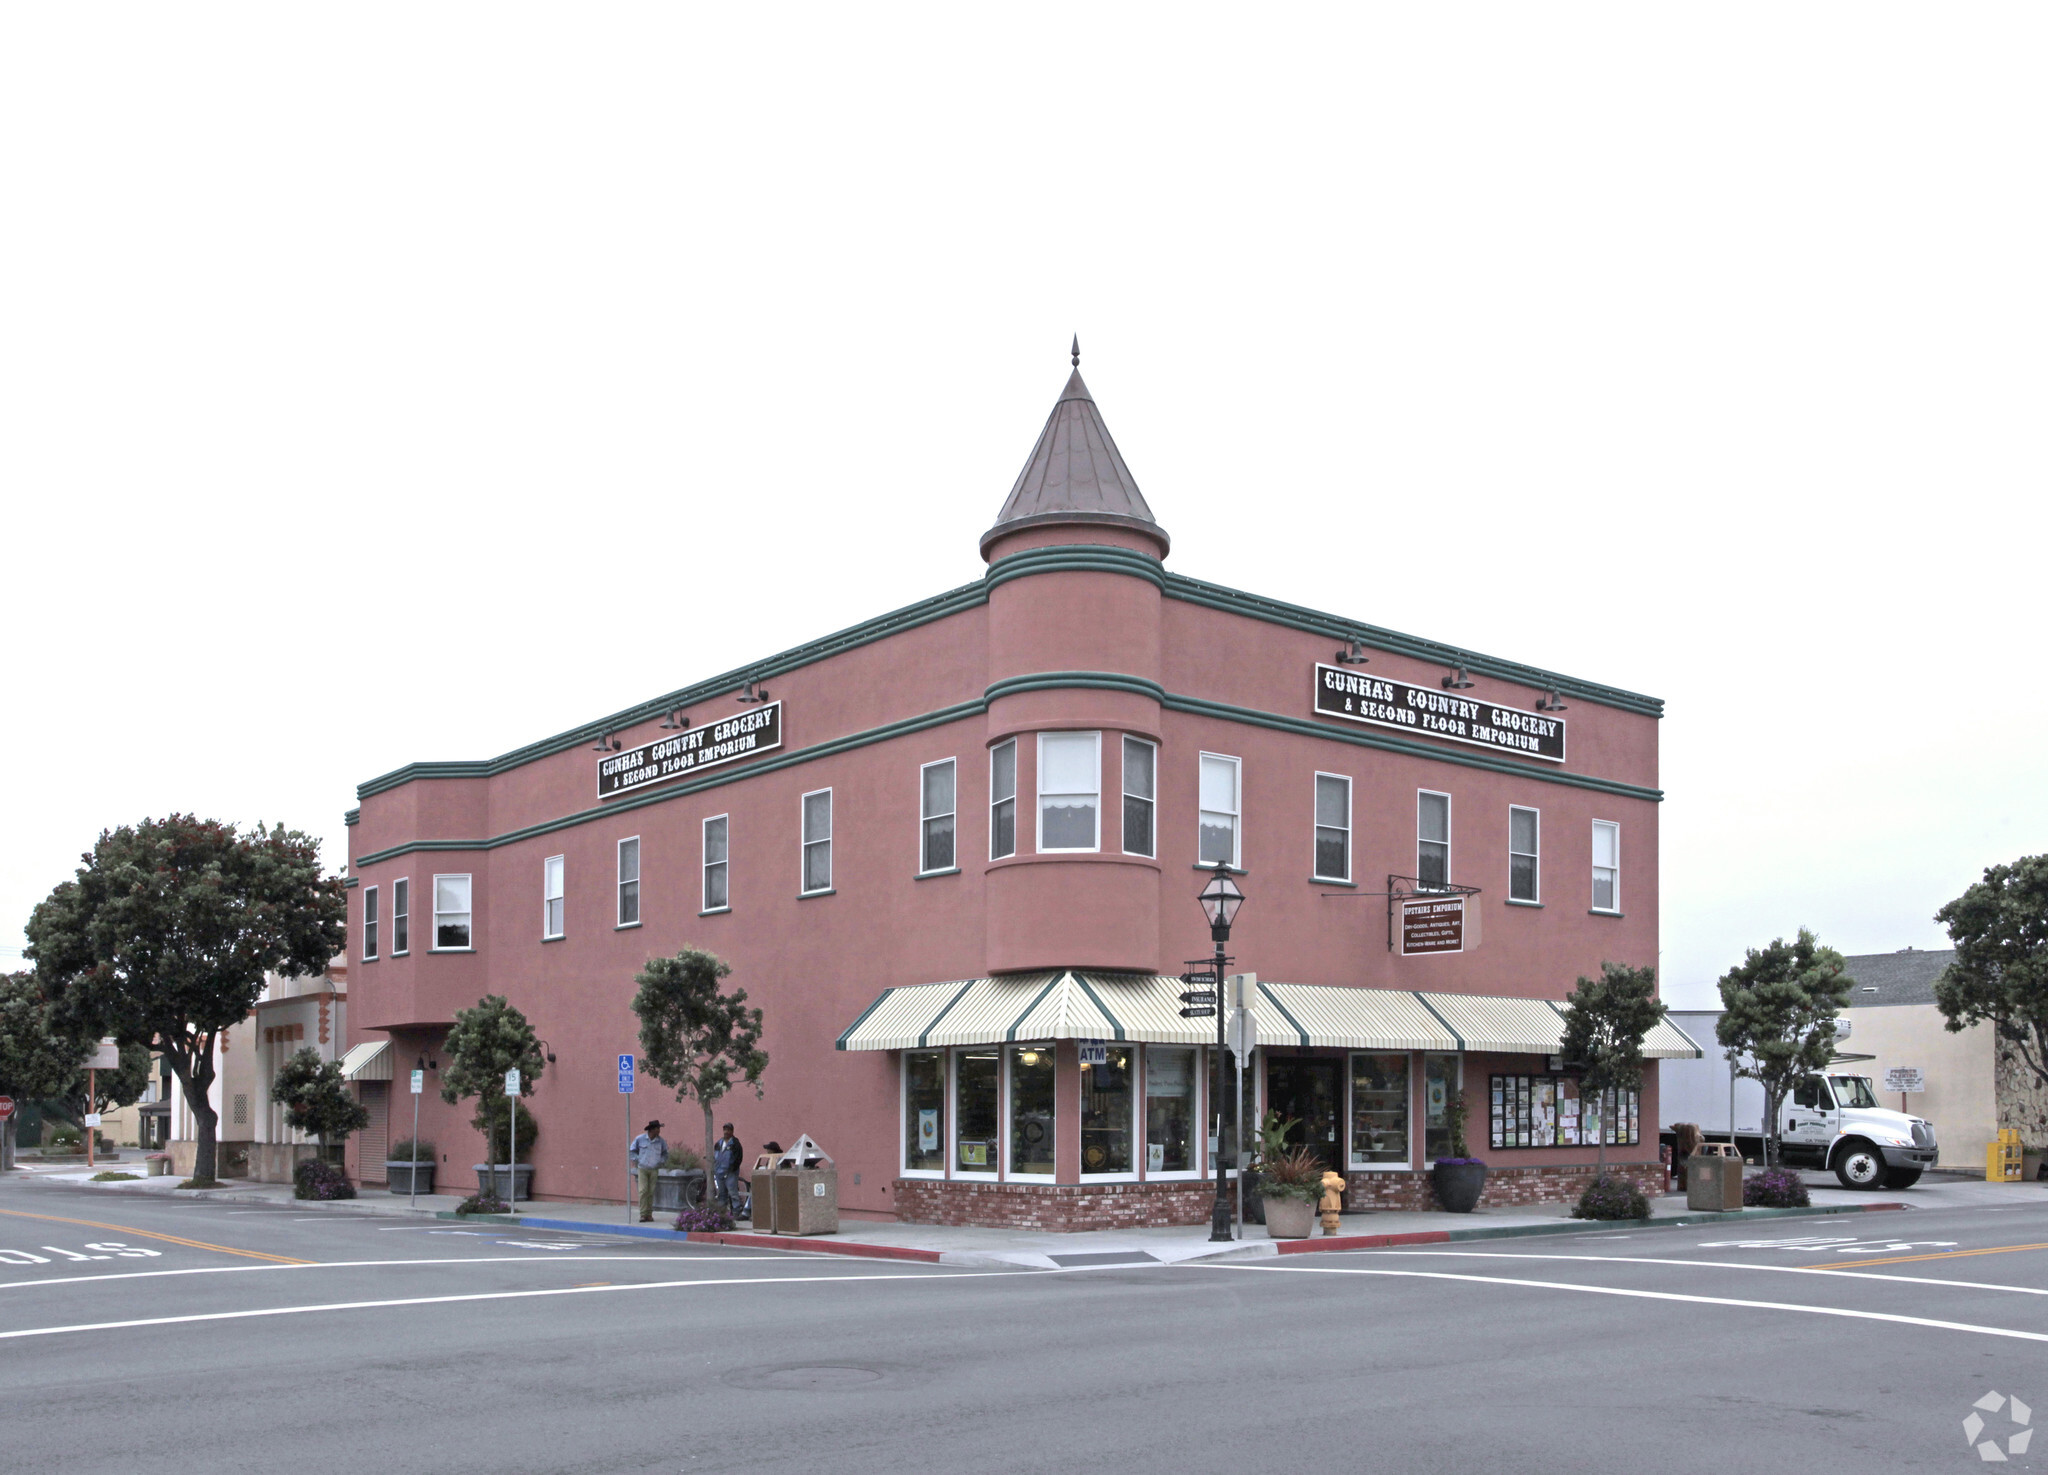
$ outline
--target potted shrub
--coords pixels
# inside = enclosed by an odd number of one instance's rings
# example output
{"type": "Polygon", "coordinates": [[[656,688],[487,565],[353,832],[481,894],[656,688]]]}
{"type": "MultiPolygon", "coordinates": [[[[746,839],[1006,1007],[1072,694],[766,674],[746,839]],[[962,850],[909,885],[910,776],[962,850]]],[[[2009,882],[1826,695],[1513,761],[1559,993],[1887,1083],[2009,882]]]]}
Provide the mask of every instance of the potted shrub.
{"type": "Polygon", "coordinates": [[[476,1164],[479,1190],[504,1197],[516,1187],[518,1200],[530,1197],[531,1147],[537,1130],[523,1099],[516,1102],[517,1164],[496,1163],[507,1142],[507,1102],[502,1087],[509,1070],[519,1070],[519,1097],[531,1095],[552,1058],[524,1015],[499,995],[485,995],[473,1009],[455,1011],[455,1021],[442,1046],[441,1098],[451,1105],[472,1097],[477,1103],[472,1123],[482,1136],[491,1162],[476,1164]]]}
{"type": "Polygon", "coordinates": [[[671,1146],[667,1164],[657,1174],[655,1206],[658,1211],[679,1212],[704,1205],[704,1174],[702,1157],[689,1147],[671,1146]]]}
{"type": "Polygon", "coordinates": [[[1313,1230],[1317,1205],[1322,1193],[1323,1166],[1312,1151],[1304,1147],[1275,1153],[1262,1153],[1259,1189],[1270,1238],[1308,1238],[1313,1230]]]}
{"type": "Polygon", "coordinates": [[[417,1194],[430,1195],[434,1190],[434,1175],[437,1158],[435,1146],[431,1141],[409,1139],[396,1144],[389,1150],[385,1163],[387,1183],[390,1192],[403,1195],[417,1194]]]}
{"type": "MultiPolygon", "coordinates": [[[[517,1159],[513,1165],[498,1162],[474,1164],[479,1190],[505,1199],[512,1195],[516,1180],[516,1202],[530,1199],[532,1174],[531,1153],[538,1125],[523,1101],[517,1101],[516,1108],[517,1159]]],[[[472,1124],[485,1134],[487,1146],[505,1147],[505,1115],[502,1103],[508,1098],[498,1097],[496,1112],[479,1111],[472,1124]]],[[[494,1151],[489,1154],[493,1160],[502,1157],[503,1153],[494,1151]]]]}
{"type": "Polygon", "coordinates": [[[1463,1090],[1454,1090],[1447,1097],[1445,1112],[1450,1144],[1450,1155],[1436,1159],[1432,1166],[1432,1186],[1439,1204],[1447,1212],[1470,1213],[1481,1197],[1488,1168],[1483,1161],[1468,1156],[1464,1133],[1466,1110],[1463,1090]]]}
{"type": "Polygon", "coordinates": [[[166,1152],[154,1152],[145,1157],[148,1175],[153,1177],[167,1175],[170,1168],[170,1155],[166,1152]]]}

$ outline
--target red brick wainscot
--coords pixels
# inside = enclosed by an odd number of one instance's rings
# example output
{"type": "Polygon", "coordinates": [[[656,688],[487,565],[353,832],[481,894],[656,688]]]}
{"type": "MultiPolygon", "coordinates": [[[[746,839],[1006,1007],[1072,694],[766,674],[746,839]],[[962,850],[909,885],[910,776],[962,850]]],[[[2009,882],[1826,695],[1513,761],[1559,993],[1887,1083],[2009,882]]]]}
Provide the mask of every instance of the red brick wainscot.
{"type": "Polygon", "coordinates": [[[891,1189],[900,1222],[958,1226],[980,1226],[1067,1232],[1160,1225],[1208,1224],[1215,1195],[1214,1184],[1202,1181],[1110,1183],[1071,1185],[898,1178],[891,1189]]]}
{"type": "MultiPolygon", "coordinates": [[[[1548,1203],[1574,1203],[1599,1172],[1596,1163],[1489,1169],[1480,1203],[1481,1208],[1499,1208],[1548,1203]]],[[[1346,1211],[1387,1210],[1440,1211],[1442,1206],[1436,1201],[1430,1172],[1396,1171],[1382,1172],[1354,1171],[1349,1174],[1345,1199],[1346,1211]]],[[[1661,1163],[1610,1163],[1608,1176],[1629,1180],[1648,1196],[1669,1192],[1668,1171],[1661,1163]]]]}

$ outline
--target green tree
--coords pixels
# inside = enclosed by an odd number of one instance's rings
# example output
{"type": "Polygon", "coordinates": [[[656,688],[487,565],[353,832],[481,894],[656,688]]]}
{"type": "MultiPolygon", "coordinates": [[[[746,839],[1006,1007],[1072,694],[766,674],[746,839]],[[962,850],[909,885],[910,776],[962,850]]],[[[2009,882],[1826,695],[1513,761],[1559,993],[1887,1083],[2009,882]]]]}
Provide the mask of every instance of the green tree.
{"type": "Polygon", "coordinates": [[[1725,1010],[1717,1024],[1717,1041],[1730,1051],[1735,1074],[1757,1080],[1764,1089],[1765,1164],[1775,1167],[1779,1154],[1778,1113],[1782,1100],[1805,1076],[1823,1071],[1835,1053],[1837,1015],[1850,1001],[1852,985],[1841,954],[1820,944],[1810,930],[1801,928],[1793,944],[1775,938],[1765,949],[1747,949],[1745,961],[1720,978],[1718,986],[1725,1010]]]}
{"type": "MultiPolygon", "coordinates": [[[[16,1102],[67,1096],[83,1078],[77,1064],[92,1050],[93,1038],[88,1030],[58,1019],[32,970],[0,975],[0,1093],[15,1098],[16,1102]]],[[[17,1112],[0,1124],[0,1170],[13,1167],[17,1112]]]]}
{"type": "Polygon", "coordinates": [[[1565,1013],[1562,1055],[1580,1070],[1582,1089],[1590,1089],[1602,1101],[1598,1139],[1598,1175],[1604,1177],[1604,1147],[1609,1123],[1615,1120],[1613,1093],[1618,1090],[1640,1088],[1643,1076],[1642,1039],[1665,1017],[1666,1007],[1658,998],[1655,967],[1634,968],[1604,961],[1599,979],[1579,977],[1565,1013]]]}
{"type": "Polygon", "coordinates": [[[1935,1001],[1952,1033],[1986,1020],[2040,1081],[2048,1082],[2048,855],[2035,855],[1986,869],[1983,879],[1935,913],[1956,946],[1957,957],[1935,983],[1935,1001]]]}
{"type": "Polygon", "coordinates": [[[369,1125],[370,1113],[349,1091],[339,1062],[324,1060],[313,1047],[303,1047],[292,1055],[279,1070],[271,1086],[270,1100],[285,1107],[287,1120],[292,1129],[318,1136],[323,1149],[345,1142],[346,1136],[369,1125]]]}
{"type": "Polygon", "coordinates": [[[640,1021],[640,1039],[645,1068],[663,1084],[675,1089],[678,1101],[694,1098],[703,1110],[704,1160],[708,1171],[714,1152],[714,1113],[718,1102],[737,1084],[752,1086],[758,1099],[762,1094],[760,1078],[769,1061],[758,1045],[764,1023],[761,1009],[747,1007],[744,989],[722,994],[719,986],[732,970],[722,959],[706,951],[686,947],[672,957],[652,958],[636,976],[638,990],[632,1006],[640,1021]]]}
{"type": "MultiPolygon", "coordinates": [[[[520,1069],[520,1097],[532,1095],[549,1059],[527,1018],[501,995],[487,995],[472,1009],[458,1011],[442,1052],[445,1060],[439,1093],[450,1105],[466,1098],[477,1098],[478,1106],[471,1123],[484,1135],[487,1163],[497,1163],[499,1147],[509,1147],[504,1077],[509,1070],[520,1069]]],[[[521,1101],[516,1115],[519,1161],[529,1160],[536,1125],[521,1101]]]]}
{"type": "Polygon", "coordinates": [[[119,1048],[119,1066],[112,1070],[102,1069],[95,1071],[79,1070],[65,1099],[76,1114],[109,1112],[136,1101],[145,1093],[151,1073],[152,1053],[147,1047],[123,1043],[119,1048]]]}
{"type": "Polygon", "coordinates": [[[232,824],[175,814],[104,832],[75,875],[36,907],[28,927],[29,954],[60,1017],[93,1037],[112,1036],[123,1046],[159,1049],[182,1087],[197,1128],[194,1180],[210,1183],[217,1169],[217,1114],[207,1099],[216,1071],[215,1045],[221,1032],[247,1016],[271,971],[290,977],[321,972],[344,944],[346,904],[342,880],[321,874],[317,841],[304,833],[260,824],[245,834],[232,824]]]}

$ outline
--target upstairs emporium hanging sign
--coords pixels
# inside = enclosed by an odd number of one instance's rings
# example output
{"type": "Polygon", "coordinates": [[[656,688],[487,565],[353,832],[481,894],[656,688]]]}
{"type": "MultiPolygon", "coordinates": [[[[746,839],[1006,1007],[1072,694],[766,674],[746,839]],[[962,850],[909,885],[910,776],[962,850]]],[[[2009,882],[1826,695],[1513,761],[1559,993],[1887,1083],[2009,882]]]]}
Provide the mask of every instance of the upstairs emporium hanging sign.
{"type": "Polygon", "coordinates": [[[598,798],[612,798],[629,791],[781,747],[781,701],[773,701],[741,715],[678,732],[663,739],[603,757],[597,766],[598,798]]]}
{"type": "Polygon", "coordinates": [[[1313,707],[1316,714],[1389,727],[1520,756],[1561,763],[1565,761],[1566,724],[1561,718],[1474,700],[1457,691],[1442,690],[1317,663],[1313,707]]]}

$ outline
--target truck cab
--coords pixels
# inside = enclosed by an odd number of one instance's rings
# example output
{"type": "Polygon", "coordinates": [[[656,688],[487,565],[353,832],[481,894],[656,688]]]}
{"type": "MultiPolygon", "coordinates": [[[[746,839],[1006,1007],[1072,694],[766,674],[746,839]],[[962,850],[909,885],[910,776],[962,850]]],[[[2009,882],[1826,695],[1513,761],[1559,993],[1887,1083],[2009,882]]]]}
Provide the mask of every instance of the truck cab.
{"type": "Polygon", "coordinates": [[[1808,1075],[1794,1089],[1781,1111],[1781,1156],[1786,1163],[1833,1170],[1843,1186],[1853,1189],[1901,1189],[1911,1186],[1939,1157],[1933,1124],[1923,1119],[1880,1107],[1869,1077],[1833,1073],[1808,1075]]]}

